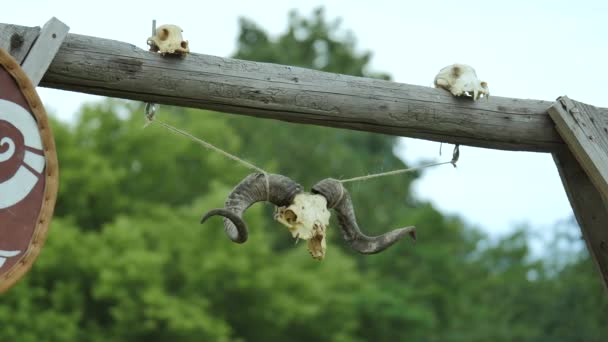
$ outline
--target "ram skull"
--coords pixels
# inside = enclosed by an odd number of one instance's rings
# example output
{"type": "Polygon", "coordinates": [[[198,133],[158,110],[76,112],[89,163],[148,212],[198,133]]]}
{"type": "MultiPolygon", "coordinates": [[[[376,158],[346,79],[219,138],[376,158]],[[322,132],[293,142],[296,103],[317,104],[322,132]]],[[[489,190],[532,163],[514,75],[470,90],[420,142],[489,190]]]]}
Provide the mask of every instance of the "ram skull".
{"type": "Polygon", "coordinates": [[[315,259],[320,260],[324,258],[326,249],[326,240],[325,235],[326,229],[329,225],[330,213],[327,207],[327,200],[322,195],[306,193],[300,193],[295,196],[291,205],[276,208],[275,219],[280,223],[286,226],[294,238],[299,239],[307,240],[308,249],[311,255],[315,259]]]}
{"type": "Polygon", "coordinates": [[[325,252],[325,230],[328,225],[330,213],[328,209],[333,209],[336,213],[343,237],[353,249],[363,254],[372,254],[380,252],[391,246],[405,236],[409,235],[415,240],[415,227],[411,226],[394,230],[379,236],[370,237],[362,233],[357,224],[350,196],[340,181],[330,178],[322,180],[312,187],[312,193],[304,193],[302,186],[287,177],[276,174],[253,173],[248,176],[235,187],[229,195],[223,208],[212,209],[202,217],[201,224],[214,215],[224,216],[224,228],[227,235],[233,242],[242,243],[246,242],[248,238],[248,228],[242,217],[247,208],[256,202],[267,201],[279,207],[275,216],[278,221],[286,225],[294,237],[308,240],[309,250],[314,259],[323,259],[325,252]]]}
{"type": "Polygon", "coordinates": [[[445,89],[451,92],[455,96],[472,96],[473,100],[478,100],[482,95],[488,98],[490,94],[487,82],[481,81],[478,79],[475,71],[472,67],[464,64],[453,64],[440,70],[434,81],[435,87],[445,89]]]}

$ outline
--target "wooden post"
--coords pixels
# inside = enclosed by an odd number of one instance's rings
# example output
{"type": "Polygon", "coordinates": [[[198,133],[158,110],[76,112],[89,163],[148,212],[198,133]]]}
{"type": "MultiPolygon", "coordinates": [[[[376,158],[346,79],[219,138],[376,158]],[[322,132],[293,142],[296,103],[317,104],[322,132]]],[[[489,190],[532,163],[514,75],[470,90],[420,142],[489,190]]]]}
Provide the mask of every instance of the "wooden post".
{"type": "Polygon", "coordinates": [[[552,153],[569,200],[587,246],[590,254],[599,271],[606,290],[608,288],[608,208],[600,193],[595,187],[583,169],[568,148],[565,148],[560,151],[552,153]]]}
{"type": "Polygon", "coordinates": [[[547,111],[556,124],[556,128],[567,144],[568,148],[554,154],[554,158],[574,212],[581,229],[589,250],[599,269],[606,287],[608,288],[608,120],[608,110],[594,107],[589,105],[574,101],[566,97],[560,97],[547,111]]]}

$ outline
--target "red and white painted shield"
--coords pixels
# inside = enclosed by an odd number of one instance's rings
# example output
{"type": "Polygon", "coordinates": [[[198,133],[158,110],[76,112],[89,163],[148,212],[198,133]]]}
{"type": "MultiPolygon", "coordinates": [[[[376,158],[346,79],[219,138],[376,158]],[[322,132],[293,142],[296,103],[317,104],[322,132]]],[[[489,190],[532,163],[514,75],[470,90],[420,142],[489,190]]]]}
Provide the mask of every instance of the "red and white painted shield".
{"type": "Polygon", "coordinates": [[[10,287],[28,271],[38,255],[46,237],[55,202],[57,191],[58,170],[55,146],[44,108],[33,86],[21,68],[9,54],[0,49],[0,293],[10,287]]]}

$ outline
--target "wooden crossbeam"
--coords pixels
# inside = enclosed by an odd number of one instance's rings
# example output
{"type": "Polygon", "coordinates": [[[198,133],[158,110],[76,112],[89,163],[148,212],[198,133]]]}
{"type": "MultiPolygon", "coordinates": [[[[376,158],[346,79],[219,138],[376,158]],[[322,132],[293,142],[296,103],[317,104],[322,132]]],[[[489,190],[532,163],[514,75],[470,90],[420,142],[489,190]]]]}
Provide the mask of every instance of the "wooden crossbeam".
{"type": "MultiPolygon", "coordinates": [[[[380,80],[342,75],[289,66],[232,59],[192,53],[184,58],[165,57],[123,42],[69,33],[41,82],[41,86],[148,102],[206,109],[299,123],[351,129],[497,149],[551,152],[559,149],[563,143],[546,111],[553,102],[497,97],[474,102],[469,98],[455,98],[445,90],[380,80]]],[[[13,31],[24,32],[26,41],[32,28],[11,26],[13,31]]],[[[0,32],[6,31],[7,24],[0,24],[0,32]]]]}

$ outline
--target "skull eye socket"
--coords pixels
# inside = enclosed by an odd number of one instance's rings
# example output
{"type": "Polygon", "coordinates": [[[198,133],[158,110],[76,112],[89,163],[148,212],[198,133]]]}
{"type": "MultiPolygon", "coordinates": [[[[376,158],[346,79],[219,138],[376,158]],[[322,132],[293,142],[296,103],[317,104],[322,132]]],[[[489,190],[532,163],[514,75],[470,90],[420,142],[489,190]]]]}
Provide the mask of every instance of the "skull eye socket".
{"type": "Polygon", "coordinates": [[[295,224],[297,220],[297,216],[293,211],[288,209],[288,210],[285,211],[283,215],[286,221],[290,224],[295,224]]]}
{"type": "Polygon", "coordinates": [[[182,47],[180,48],[187,49],[188,43],[187,41],[182,41],[180,45],[182,47]]]}
{"type": "Polygon", "coordinates": [[[165,40],[169,37],[169,30],[165,28],[163,28],[160,33],[159,36],[160,40],[164,41],[165,40]]]}

